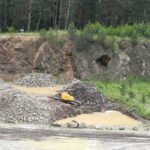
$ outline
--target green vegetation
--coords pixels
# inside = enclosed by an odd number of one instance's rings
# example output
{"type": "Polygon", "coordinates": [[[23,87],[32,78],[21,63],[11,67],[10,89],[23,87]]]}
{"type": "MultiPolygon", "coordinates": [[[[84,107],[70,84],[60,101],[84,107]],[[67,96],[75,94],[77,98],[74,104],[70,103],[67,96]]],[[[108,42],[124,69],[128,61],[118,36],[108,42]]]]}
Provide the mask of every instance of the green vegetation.
{"type": "Polygon", "coordinates": [[[75,49],[80,51],[89,48],[92,43],[101,43],[101,44],[104,48],[105,49],[111,49],[113,53],[118,53],[121,49],[121,47],[118,42],[121,39],[127,39],[131,41],[133,45],[137,45],[139,38],[149,39],[150,37],[150,24],[145,24],[143,23],[131,25],[124,25],[116,27],[111,27],[113,26],[108,27],[104,26],[97,22],[95,23],[88,23],[82,30],[78,30],[75,26],[73,22],[69,25],[67,32],[66,30],[58,30],[50,28],[49,30],[43,29],[42,28],[39,32],[21,33],[17,32],[14,27],[11,26],[7,28],[8,32],[4,34],[18,35],[16,34],[27,35],[40,35],[48,39],[50,43],[56,46],[58,45],[59,47],[63,45],[65,37],[69,37],[73,40],[75,45],[75,49]]]}
{"type": "Polygon", "coordinates": [[[65,38],[64,37],[66,34],[66,32],[56,31],[58,30],[52,30],[51,27],[48,31],[44,29],[41,29],[40,31],[40,35],[52,45],[50,46],[62,48],[65,42],[65,38]]]}
{"type": "Polygon", "coordinates": [[[104,95],[108,97],[114,101],[119,103],[125,107],[130,110],[134,110],[141,116],[147,119],[150,119],[150,79],[132,78],[131,77],[124,81],[112,82],[104,82],[93,80],[89,80],[97,86],[99,90],[101,90],[104,94],[104,95]]]}
{"type": "Polygon", "coordinates": [[[111,27],[113,26],[108,27],[104,26],[97,22],[95,23],[90,23],[85,26],[83,30],[84,35],[85,34],[90,34],[94,39],[94,35],[97,35],[102,34],[103,36],[105,35],[109,36],[126,37],[136,38],[137,37],[145,37],[149,38],[150,36],[150,24],[139,23],[139,24],[128,25],[128,24],[116,27],[111,27]]]}
{"type": "Polygon", "coordinates": [[[69,25],[68,29],[68,33],[70,37],[74,37],[76,34],[77,30],[73,22],[69,25]]]}
{"type": "Polygon", "coordinates": [[[11,33],[15,33],[16,31],[14,27],[12,26],[8,27],[7,28],[8,32],[11,33]]]}
{"type": "Polygon", "coordinates": [[[122,39],[127,38],[131,41],[133,45],[136,45],[138,43],[138,39],[142,37],[147,38],[149,38],[150,36],[149,32],[146,31],[150,30],[150,24],[143,24],[145,23],[130,25],[124,25],[116,27],[111,27],[113,26],[108,27],[104,26],[97,22],[98,23],[90,23],[86,25],[83,29],[84,30],[79,30],[75,29],[75,27],[72,23],[69,27],[69,31],[68,32],[71,37],[75,37],[72,39],[75,39],[75,45],[77,50],[85,50],[94,42],[101,43],[105,50],[106,49],[111,49],[113,53],[118,53],[120,49],[120,45],[118,44],[117,39],[118,37],[122,39]]]}
{"type": "MultiPolygon", "coordinates": [[[[150,0],[44,0],[46,1],[40,0],[0,0],[0,27],[3,32],[8,32],[7,27],[13,26],[17,31],[23,29],[28,32],[34,31],[38,31],[44,28],[48,30],[49,28],[66,30],[71,22],[75,24],[78,29],[82,29],[84,26],[90,22],[94,23],[99,22],[105,26],[111,26],[115,27],[127,24],[133,25],[135,23],[142,23],[140,22],[149,23],[150,21],[150,0]]],[[[149,36],[150,31],[148,28],[144,34],[149,36]]],[[[132,30],[129,26],[128,28],[129,32],[132,30]]],[[[111,30],[113,35],[115,30],[111,30]]],[[[143,29],[143,27],[139,29],[143,29]]]]}

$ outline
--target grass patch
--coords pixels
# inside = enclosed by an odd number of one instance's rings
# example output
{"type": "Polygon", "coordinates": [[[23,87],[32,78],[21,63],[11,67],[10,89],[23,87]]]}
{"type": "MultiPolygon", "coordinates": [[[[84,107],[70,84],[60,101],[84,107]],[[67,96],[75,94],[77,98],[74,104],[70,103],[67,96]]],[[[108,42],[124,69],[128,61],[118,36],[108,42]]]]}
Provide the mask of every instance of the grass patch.
{"type": "Polygon", "coordinates": [[[147,119],[150,119],[150,81],[149,79],[135,78],[131,77],[124,81],[112,82],[107,82],[97,81],[93,79],[90,79],[91,82],[97,86],[99,90],[101,90],[104,94],[106,96],[113,100],[111,101],[117,102],[124,106],[126,108],[132,110],[136,110],[137,114],[147,119]]]}
{"type": "Polygon", "coordinates": [[[51,27],[48,31],[44,29],[40,30],[40,36],[44,38],[49,44],[52,44],[50,45],[56,48],[62,48],[65,42],[65,38],[68,34],[68,33],[64,31],[54,30],[52,30],[51,27]]]}

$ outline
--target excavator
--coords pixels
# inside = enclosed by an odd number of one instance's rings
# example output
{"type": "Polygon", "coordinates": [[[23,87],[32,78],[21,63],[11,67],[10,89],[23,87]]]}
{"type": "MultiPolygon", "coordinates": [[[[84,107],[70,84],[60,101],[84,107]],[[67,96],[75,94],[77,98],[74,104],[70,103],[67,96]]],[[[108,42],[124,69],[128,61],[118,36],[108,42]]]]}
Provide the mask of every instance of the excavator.
{"type": "Polygon", "coordinates": [[[62,102],[72,105],[77,106],[81,105],[81,102],[78,100],[77,100],[67,92],[61,92],[63,93],[59,94],[59,96],[55,97],[50,97],[52,98],[61,102],[62,102]]]}

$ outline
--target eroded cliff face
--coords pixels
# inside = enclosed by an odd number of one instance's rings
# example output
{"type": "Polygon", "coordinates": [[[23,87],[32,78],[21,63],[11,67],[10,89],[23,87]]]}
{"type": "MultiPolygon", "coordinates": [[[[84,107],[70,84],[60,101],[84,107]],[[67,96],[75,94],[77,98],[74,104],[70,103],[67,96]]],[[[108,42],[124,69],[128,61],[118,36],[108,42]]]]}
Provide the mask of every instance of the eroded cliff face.
{"type": "Polygon", "coordinates": [[[55,48],[51,46],[48,42],[37,36],[38,37],[24,36],[17,36],[13,37],[7,36],[0,36],[0,76],[5,79],[7,80],[16,78],[14,77],[19,77],[16,75],[21,75],[25,73],[36,72],[40,72],[49,73],[58,77],[60,77],[64,79],[65,80],[69,80],[73,79],[73,71],[71,61],[71,52],[72,54],[70,47],[69,42],[65,42],[63,47],[61,48],[55,48]]]}
{"type": "Polygon", "coordinates": [[[58,77],[65,80],[70,80],[76,77],[83,79],[90,77],[95,77],[108,80],[113,79],[120,79],[124,78],[128,76],[139,76],[150,77],[150,41],[142,41],[135,45],[128,41],[121,41],[121,50],[115,53],[110,49],[105,49],[99,44],[92,44],[88,49],[81,51],[75,51],[70,41],[66,39],[66,40],[62,48],[57,48],[52,46],[45,40],[38,36],[12,36],[0,36],[0,77],[7,80],[11,80],[23,74],[27,73],[36,72],[40,72],[49,73],[58,77]]]}
{"type": "Polygon", "coordinates": [[[119,51],[115,53],[110,49],[105,49],[99,44],[95,44],[91,45],[88,49],[84,50],[81,52],[75,52],[75,57],[76,55],[73,65],[74,63],[74,68],[75,76],[81,78],[96,77],[102,79],[108,80],[112,80],[123,79],[129,76],[148,77],[149,79],[150,75],[150,41],[140,41],[137,45],[133,45],[129,40],[124,40],[126,41],[120,41],[120,43],[121,47],[119,51]]]}

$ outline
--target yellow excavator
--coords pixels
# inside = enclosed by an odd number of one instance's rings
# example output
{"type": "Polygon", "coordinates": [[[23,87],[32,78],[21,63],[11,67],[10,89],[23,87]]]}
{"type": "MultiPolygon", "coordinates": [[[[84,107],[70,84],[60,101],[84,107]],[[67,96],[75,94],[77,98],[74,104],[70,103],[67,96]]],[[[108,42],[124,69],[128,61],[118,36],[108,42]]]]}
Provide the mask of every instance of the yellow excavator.
{"type": "Polygon", "coordinates": [[[61,102],[67,103],[73,105],[77,106],[81,105],[81,102],[77,100],[67,92],[62,92],[61,95],[60,93],[58,97],[50,97],[61,102]]]}
{"type": "Polygon", "coordinates": [[[75,101],[75,98],[66,92],[62,92],[64,93],[61,93],[61,99],[67,101],[75,101]]]}

